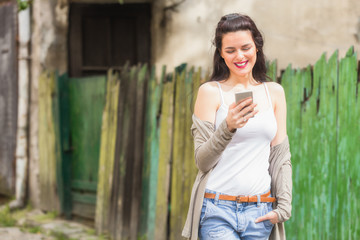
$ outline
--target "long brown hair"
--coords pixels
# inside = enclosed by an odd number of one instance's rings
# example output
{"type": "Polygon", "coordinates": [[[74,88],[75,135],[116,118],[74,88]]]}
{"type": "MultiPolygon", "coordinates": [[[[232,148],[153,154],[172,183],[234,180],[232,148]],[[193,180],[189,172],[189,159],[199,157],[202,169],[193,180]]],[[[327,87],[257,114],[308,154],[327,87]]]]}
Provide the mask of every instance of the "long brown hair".
{"type": "Polygon", "coordinates": [[[253,40],[257,49],[257,59],[252,71],[253,77],[256,81],[261,82],[265,82],[269,78],[266,74],[266,70],[265,57],[263,51],[263,45],[264,43],[263,38],[260,32],[253,21],[249,16],[235,13],[223,16],[218,23],[215,33],[215,37],[213,43],[216,48],[214,53],[213,64],[213,72],[211,76],[210,81],[220,81],[229,78],[230,72],[224,60],[221,56],[221,52],[223,35],[230,32],[234,32],[244,30],[248,30],[251,32],[253,40]]]}

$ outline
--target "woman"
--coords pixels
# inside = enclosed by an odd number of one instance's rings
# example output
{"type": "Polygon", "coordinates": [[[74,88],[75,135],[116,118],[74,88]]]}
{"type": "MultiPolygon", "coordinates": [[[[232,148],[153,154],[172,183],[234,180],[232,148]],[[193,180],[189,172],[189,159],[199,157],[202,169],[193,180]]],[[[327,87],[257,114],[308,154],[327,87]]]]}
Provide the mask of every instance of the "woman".
{"type": "Polygon", "coordinates": [[[291,192],[292,188],[290,155],[286,129],[286,102],[283,88],[275,82],[267,82],[265,59],[263,52],[263,39],[254,22],[247,16],[239,14],[230,14],[221,18],[217,26],[214,41],[216,49],[214,54],[213,71],[210,81],[202,85],[199,89],[195,105],[192,130],[195,146],[195,159],[199,171],[193,187],[188,216],[183,232],[184,237],[195,239],[199,238],[204,240],[211,239],[268,239],[272,231],[271,239],[285,239],[285,234],[282,222],[286,221],[291,216],[291,192]],[[235,93],[246,90],[252,91],[253,97],[235,103],[235,93]]]}

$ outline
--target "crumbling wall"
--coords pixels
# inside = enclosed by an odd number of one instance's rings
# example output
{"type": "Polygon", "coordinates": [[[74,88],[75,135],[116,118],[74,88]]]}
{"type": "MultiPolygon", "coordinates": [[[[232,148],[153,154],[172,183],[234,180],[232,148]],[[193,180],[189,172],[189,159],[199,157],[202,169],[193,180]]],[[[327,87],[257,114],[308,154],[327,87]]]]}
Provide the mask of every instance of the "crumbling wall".
{"type": "Polygon", "coordinates": [[[291,63],[296,67],[304,67],[315,62],[323,52],[333,53],[338,48],[340,56],[344,55],[350,46],[355,46],[355,51],[360,54],[360,0],[329,1],[295,0],[291,1],[283,0],[257,0],[253,1],[241,0],[160,0],[154,2],[153,27],[152,31],[153,41],[153,62],[160,66],[166,64],[169,69],[184,62],[197,66],[210,67],[214,49],[212,42],[216,25],[222,15],[235,12],[243,13],[252,17],[265,37],[265,53],[269,60],[278,59],[278,65],[281,70],[291,63]],[[167,8],[166,12],[165,25],[161,25],[163,8],[167,8]],[[172,9],[168,7],[181,2],[183,2],[172,9]]]}
{"type": "MultiPolygon", "coordinates": [[[[38,101],[39,79],[40,75],[46,70],[58,70],[60,74],[67,71],[67,41],[68,19],[68,4],[66,0],[34,0],[32,6],[32,52],[31,57],[32,61],[31,68],[31,76],[32,80],[31,85],[30,127],[30,139],[29,154],[30,158],[29,165],[29,198],[34,207],[42,208],[40,199],[41,191],[39,183],[39,143],[38,139],[39,107],[38,101]]],[[[49,203],[52,209],[59,210],[59,202],[55,202],[49,203]]],[[[57,193],[55,188],[53,191],[48,193],[53,195],[57,193]]]]}

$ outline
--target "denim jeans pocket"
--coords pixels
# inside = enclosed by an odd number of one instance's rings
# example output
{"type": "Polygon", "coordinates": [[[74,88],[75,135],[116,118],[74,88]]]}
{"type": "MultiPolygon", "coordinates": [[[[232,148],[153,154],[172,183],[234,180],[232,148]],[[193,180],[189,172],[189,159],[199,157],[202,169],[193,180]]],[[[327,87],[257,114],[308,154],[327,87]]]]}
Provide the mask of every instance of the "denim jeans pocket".
{"type": "MultiPolygon", "coordinates": [[[[261,216],[263,216],[272,211],[272,203],[261,203],[261,216]]],[[[275,225],[269,220],[265,220],[264,222],[263,220],[264,227],[268,229],[270,229],[275,225]]]]}

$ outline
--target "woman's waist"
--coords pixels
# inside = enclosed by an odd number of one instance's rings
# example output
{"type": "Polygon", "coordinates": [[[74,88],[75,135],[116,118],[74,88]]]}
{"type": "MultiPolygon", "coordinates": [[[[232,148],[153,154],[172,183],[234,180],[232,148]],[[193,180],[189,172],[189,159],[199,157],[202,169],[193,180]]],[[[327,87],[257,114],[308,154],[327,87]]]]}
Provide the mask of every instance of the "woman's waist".
{"type": "Polygon", "coordinates": [[[243,195],[247,196],[262,193],[269,189],[271,184],[271,178],[267,170],[261,170],[257,169],[255,173],[252,171],[236,173],[232,172],[224,172],[218,171],[217,172],[215,168],[210,175],[207,183],[206,188],[211,190],[224,193],[230,195],[243,195]]]}

